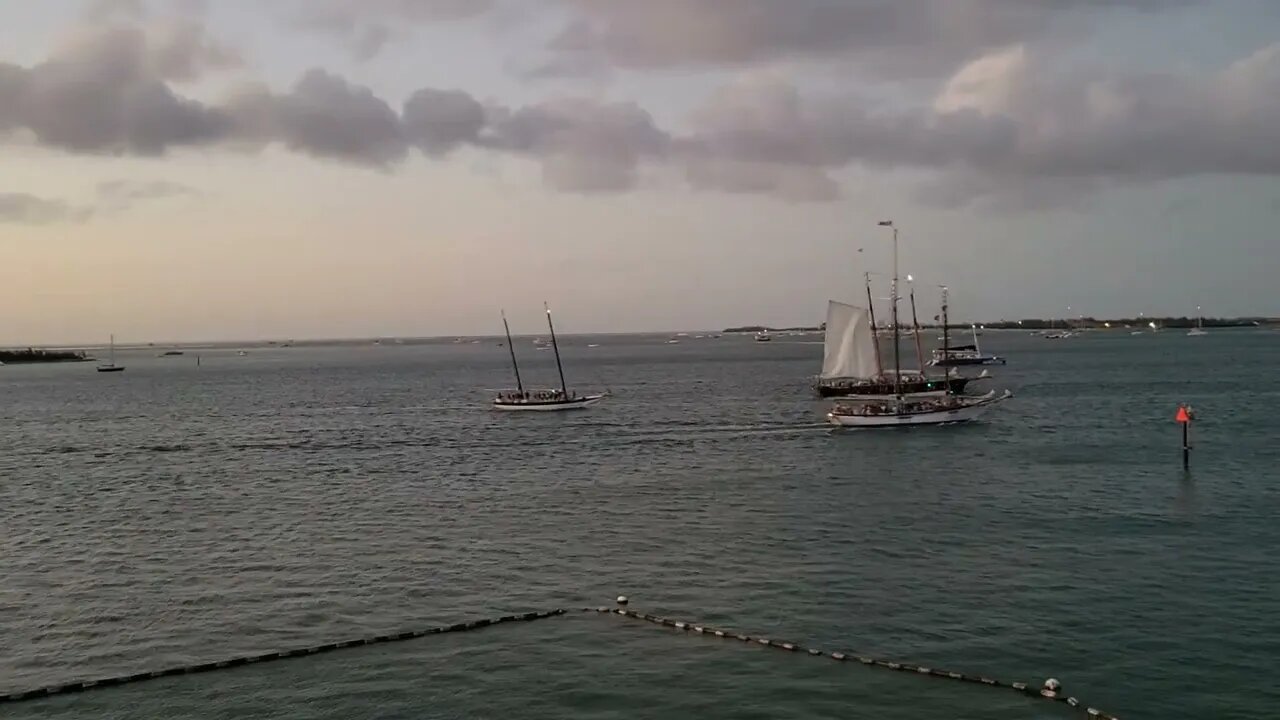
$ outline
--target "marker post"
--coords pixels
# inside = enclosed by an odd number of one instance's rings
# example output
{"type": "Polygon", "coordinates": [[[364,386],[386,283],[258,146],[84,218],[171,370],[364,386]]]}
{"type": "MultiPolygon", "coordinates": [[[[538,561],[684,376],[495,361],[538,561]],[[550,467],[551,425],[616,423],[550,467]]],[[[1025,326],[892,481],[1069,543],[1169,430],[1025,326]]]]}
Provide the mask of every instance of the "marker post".
{"type": "Polygon", "coordinates": [[[1175,418],[1176,422],[1181,425],[1182,431],[1182,457],[1184,469],[1189,469],[1189,462],[1191,446],[1189,440],[1189,430],[1193,417],[1191,408],[1185,405],[1179,405],[1175,418]]]}

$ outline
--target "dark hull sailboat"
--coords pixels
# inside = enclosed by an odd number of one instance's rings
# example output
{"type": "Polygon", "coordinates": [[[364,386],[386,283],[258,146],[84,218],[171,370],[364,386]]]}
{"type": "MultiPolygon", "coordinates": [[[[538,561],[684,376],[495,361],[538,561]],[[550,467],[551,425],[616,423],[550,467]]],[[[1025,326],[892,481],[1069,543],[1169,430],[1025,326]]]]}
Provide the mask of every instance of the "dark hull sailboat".
{"type": "MultiPolygon", "coordinates": [[[[816,393],[822,397],[892,396],[898,392],[896,384],[891,379],[886,378],[872,381],[854,380],[819,380],[815,385],[816,393]]],[[[975,380],[987,379],[986,376],[971,378],[967,377],[929,378],[914,376],[901,382],[901,394],[913,395],[926,393],[951,394],[963,394],[968,384],[975,380]]]]}
{"type": "Polygon", "coordinates": [[[1007,363],[1003,357],[982,353],[976,345],[951,346],[947,351],[935,350],[930,365],[938,367],[951,367],[985,365],[1003,365],[1007,363]]]}

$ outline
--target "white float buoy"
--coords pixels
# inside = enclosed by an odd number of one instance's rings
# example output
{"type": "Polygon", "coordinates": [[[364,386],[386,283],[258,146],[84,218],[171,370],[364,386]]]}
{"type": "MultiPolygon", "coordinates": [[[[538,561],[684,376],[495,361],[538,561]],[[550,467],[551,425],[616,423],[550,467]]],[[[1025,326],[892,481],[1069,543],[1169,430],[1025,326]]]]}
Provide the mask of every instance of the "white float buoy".
{"type": "Polygon", "coordinates": [[[619,595],[616,601],[618,605],[622,605],[624,606],[628,604],[629,600],[626,595],[619,595]]]}

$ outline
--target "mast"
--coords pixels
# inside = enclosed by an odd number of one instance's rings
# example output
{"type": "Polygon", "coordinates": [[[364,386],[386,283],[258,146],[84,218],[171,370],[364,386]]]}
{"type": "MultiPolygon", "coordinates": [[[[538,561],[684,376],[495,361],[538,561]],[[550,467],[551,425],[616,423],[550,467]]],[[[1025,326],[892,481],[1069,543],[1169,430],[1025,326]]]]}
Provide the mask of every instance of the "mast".
{"type": "Polygon", "coordinates": [[[978,336],[976,323],[971,323],[971,328],[974,345],[975,353],[981,354],[978,338],[978,336]]]}
{"type": "MultiPolygon", "coordinates": [[[[942,285],[942,312],[943,334],[943,359],[949,363],[950,358],[949,353],[948,307],[948,288],[942,285]]],[[[944,370],[944,376],[948,372],[944,370]]]]}
{"type": "Polygon", "coordinates": [[[502,310],[502,318],[508,347],[513,365],[514,372],[517,383],[518,390],[523,397],[524,391],[516,357],[514,351],[514,347],[511,336],[508,322],[505,316],[505,310],[502,310]]]}
{"type": "Polygon", "coordinates": [[[564,399],[568,399],[569,395],[560,356],[558,349],[558,345],[552,321],[551,312],[548,305],[544,302],[544,307],[546,311],[550,333],[558,371],[561,382],[561,387],[564,399]]]}
{"type": "Polygon", "coordinates": [[[915,335],[915,342],[917,353],[919,370],[923,377],[926,373],[926,366],[923,358],[922,341],[920,335],[920,327],[918,322],[914,292],[914,286],[912,276],[908,274],[909,290],[909,294],[912,314],[913,328],[915,335]]]}
{"type": "Polygon", "coordinates": [[[110,365],[114,366],[115,364],[114,360],[115,356],[114,351],[114,334],[111,333],[109,343],[109,361],[110,365]]]}
{"type": "Polygon", "coordinates": [[[891,297],[892,307],[891,316],[893,336],[894,378],[895,395],[900,399],[902,398],[900,356],[900,332],[898,316],[898,283],[899,279],[898,272],[898,229],[891,220],[878,222],[880,226],[885,226],[893,228],[893,274],[891,286],[891,297]]]}
{"type": "Polygon", "coordinates": [[[883,373],[877,329],[874,312],[874,305],[870,285],[870,273],[865,271],[864,275],[869,314],[872,330],[873,345],[875,349],[876,363],[876,377],[881,377],[883,373]]]}

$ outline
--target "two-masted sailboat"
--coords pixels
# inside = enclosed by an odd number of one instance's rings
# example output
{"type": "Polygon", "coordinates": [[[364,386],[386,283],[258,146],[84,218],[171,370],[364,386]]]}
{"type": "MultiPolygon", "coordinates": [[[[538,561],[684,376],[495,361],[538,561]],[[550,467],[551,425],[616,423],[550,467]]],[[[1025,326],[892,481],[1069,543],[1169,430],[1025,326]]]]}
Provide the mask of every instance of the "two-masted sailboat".
{"type": "Polygon", "coordinates": [[[879,225],[893,228],[893,276],[891,289],[894,373],[894,393],[888,397],[864,398],[849,398],[837,402],[827,416],[829,423],[844,427],[890,427],[949,424],[971,421],[979,417],[996,404],[1012,396],[1010,391],[998,396],[995,391],[976,397],[948,394],[937,396],[907,395],[903,390],[900,351],[900,325],[898,319],[898,230],[891,221],[881,221],[879,225]]]}
{"type": "Polygon", "coordinates": [[[527,390],[524,386],[520,373],[508,322],[503,311],[502,318],[517,387],[515,391],[509,390],[500,392],[492,401],[493,407],[498,410],[509,411],[535,411],[544,412],[586,408],[597,403],[607,396],[608,392],[580,395],[568,389],[549,307],[544,304],[546,312],[552,348],[554,352],[560,383],[559,389],[527,390]]]}

